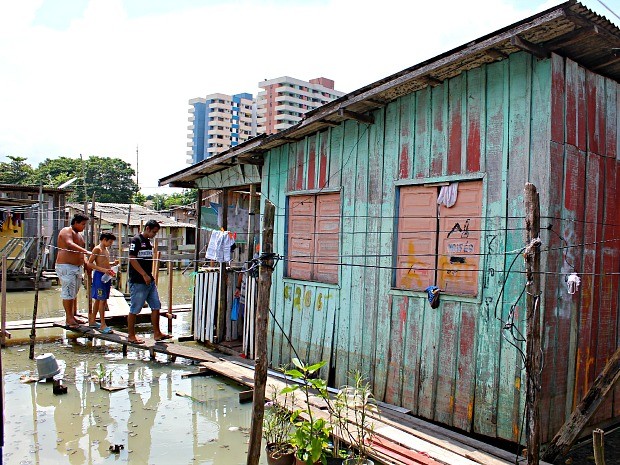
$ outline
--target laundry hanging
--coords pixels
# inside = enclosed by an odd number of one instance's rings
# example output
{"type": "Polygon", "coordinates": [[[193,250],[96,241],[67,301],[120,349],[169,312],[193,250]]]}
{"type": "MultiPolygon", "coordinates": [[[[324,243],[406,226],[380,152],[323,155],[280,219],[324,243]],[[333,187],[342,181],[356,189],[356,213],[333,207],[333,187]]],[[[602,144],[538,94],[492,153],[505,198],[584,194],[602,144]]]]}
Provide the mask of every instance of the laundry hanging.
{"type": "Polygon", "coordinates": [[[577,274],[575,273],[571,273],[568,277],[566,283],[567,281],[568,293],[571,294],[575,294],[577,290],[578,291],[580,284],[581,280],[577,274]]]}
{"type": "Polygon", "coordinates": [[[213,230],[211,236],[206,253],[206,259],[216,261],[220,263],[230,262],[231,258],[232,245],[235,245],[235,234],[228,231],[223,231],[213,230]]]}

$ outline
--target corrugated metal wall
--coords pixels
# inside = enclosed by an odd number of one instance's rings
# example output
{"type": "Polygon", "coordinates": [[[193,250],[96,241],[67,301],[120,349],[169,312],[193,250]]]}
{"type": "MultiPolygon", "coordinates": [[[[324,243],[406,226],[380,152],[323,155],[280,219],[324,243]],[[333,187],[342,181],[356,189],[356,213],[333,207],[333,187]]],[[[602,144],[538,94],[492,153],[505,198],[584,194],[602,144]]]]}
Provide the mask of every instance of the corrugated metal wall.
{"type": "Polygon", "coordinates": [[[618,245],[574,247],[558,250],[561,235],[571,246],[618,235],[618,230],[598,223],[619,224],[613,201],[616,190],[616,84],[594,76],[578,80],[587,73],[557,57],[541,60],[519,52],[508,59],[471,70],[445,83],[402,97],[373,114],[376,122],[370,126],[351,121],[267,153],[262,191],[276,205],[275,251],[285,253],[287,193],[341,189],[340,275],[337,286],[286,279],[283,265],[276,268],[272,290],[272,306],[278,324],[270,322],[270,356],[273,366],[288,364],[295,348],[301,358],[312,362],[328,360],[334,386],[346,383],[348,370],[360,369],[371,378],[377,398],[409,408],[414,414],[469,431],[516,441],[522,440],[521,422],[524,405],[524,379],[520,352],[502,336],[502,326],[513,313],[517,329],[524,333],[523,262],[518,253],[524,243],[523,187],[528,180],[537,185],[541,196],[542,226],[552,226],[542,234],[543,243],[557,249],[543,254],[543,266],[550,271],[544,280],[545,351],[544,391],[551,393],[543,405],[543,440],[549,439],[604,364],[605,355],[614,351],[617,335],[617,277],[594,276],[583,281],[590,290],[570,299],[565,291],[564,278],[569,260],[579,271],[618,270],[618,245]],[[439,309],[431,309],[424,293],[392,289],[398,189],[403,184],[482,178],[484,191],[478,297],[443,296],[439,309]],[[605,310],[585,311],[605,304],[605,310]]]}

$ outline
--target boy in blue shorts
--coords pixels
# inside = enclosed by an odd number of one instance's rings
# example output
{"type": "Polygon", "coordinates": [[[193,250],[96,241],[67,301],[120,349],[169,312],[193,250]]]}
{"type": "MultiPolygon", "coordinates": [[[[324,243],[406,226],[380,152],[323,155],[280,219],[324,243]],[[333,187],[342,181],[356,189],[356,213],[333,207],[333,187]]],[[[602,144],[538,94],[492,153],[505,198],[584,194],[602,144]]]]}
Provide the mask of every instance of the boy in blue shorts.
{"type": "Polygon", "coordinates": [[[89,314],[89,326],[93,327],[106,334],[112,332],[111,328],[106,326],[105,321],[105,313],[106,303],[109,297],[112,283],[111,278],[115,276],[112,266],[118,264],[117,260],[111,264],[109,249],[116,238],[113,234],[104,232],[100,236],[100,243],[93,248],[92,254],[89,259],[90,268],[94,270],[92,282],[91,298],[94,299],[92,310],[89,314]],[[95,322],[98,312],[100,316],[100,323],[95,322]]]}

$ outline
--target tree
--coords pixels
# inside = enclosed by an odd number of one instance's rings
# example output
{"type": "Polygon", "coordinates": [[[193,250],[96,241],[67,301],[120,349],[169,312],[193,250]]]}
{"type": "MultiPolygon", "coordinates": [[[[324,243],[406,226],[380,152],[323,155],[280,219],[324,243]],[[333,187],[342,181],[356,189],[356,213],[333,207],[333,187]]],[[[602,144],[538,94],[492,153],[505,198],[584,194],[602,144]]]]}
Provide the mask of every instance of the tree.
{"type": "Polygon", "coordinates": [[[26,159],[27,158],[14,156],[6,156],[11,161],[7,162],[0,162],[0,184],[19,184],[23,185],[28,184],[34,184],[32,177],[34,170],[30,164],[25,163],[26,159]]]}
{"type": "Polygon", "coordinates": [[[134,194],[132,201],[133,204],[136,204],[144,206],[144,204],[147,199],[147,197],[143,194],[140,192],[138,192],[134,194]]]}
{"type": "Polygon", "coordinates": [[[179,193],[174,193],[170,195],[165,199],[164,204],[165,208],[169,210],[172,206],[179,205],[186,205],[190,204],[196,200],[196,189],[189,189],[179,193]]]}
{"type": "Polygon", "coordinates": [[[131,165],[118,158],[101,157],[91,156],[83,161],[79,159],[64,157],[46,160],[39,164],[34,174],[37,183],[41,181],[46,185],[56,187],[72,178],[77,177],[79,181],[71,186],[74,190],[68,200],[73,201],[84,201],[84,184],[86,188],[86,194],[89,200],[95,192],[95,200],[99,202],[120,203],[130,203],[134,194],[138,192],[139,188],[132,178],[135,173],[131,165]]]}

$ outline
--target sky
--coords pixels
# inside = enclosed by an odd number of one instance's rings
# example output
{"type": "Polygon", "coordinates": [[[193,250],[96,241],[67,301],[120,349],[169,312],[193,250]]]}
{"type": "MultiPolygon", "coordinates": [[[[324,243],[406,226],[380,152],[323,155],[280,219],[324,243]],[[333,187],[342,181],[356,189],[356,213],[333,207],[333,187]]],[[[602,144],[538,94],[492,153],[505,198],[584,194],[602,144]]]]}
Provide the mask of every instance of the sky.
{"type": "MultiPolygon", "coordinates": [[[[187,167],[188,99],[218,92],[229,94],[247,92],[257,95],[259,81],[286,75],[305,80],[323,76],[334,80],[336,89],[347,93],[562,2],[551,0],[453,0],[431,1],[409,0],[238,0],[0,0],[0,161],[8,161],[7,155],[24,157],[34,167],[47,158],[90,156],[119,157],[136,168],[136,146],[139,150],[139,184],[144,194],[173,193],[173,189],[156,187],[159,179],[187,167]]],[[[585,5],[619,25],[620,21],[598,0],[584,0],[585,5]]],[[[620,0],[603,0],[606,6],[620,15],[620,0]]]]}

